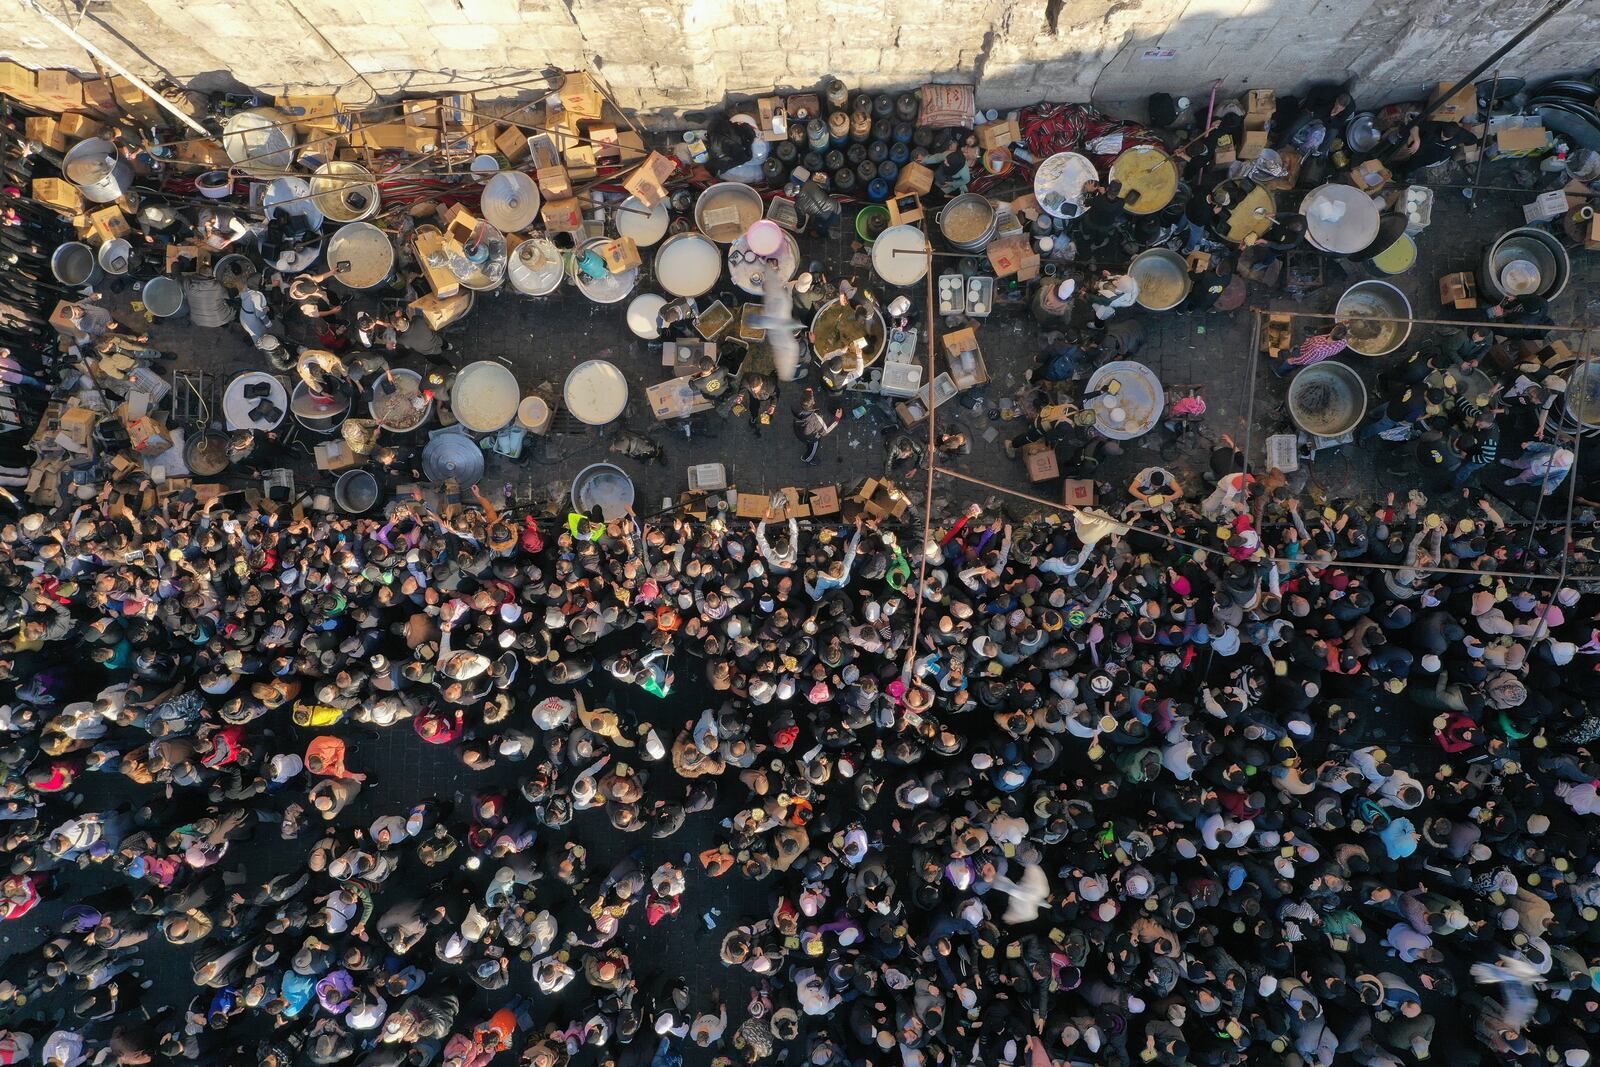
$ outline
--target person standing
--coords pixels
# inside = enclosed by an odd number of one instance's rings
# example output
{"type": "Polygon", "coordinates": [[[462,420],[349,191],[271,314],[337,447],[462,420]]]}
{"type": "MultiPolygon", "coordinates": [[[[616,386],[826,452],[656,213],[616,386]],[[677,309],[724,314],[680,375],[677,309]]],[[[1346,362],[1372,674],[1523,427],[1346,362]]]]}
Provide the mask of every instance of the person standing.
{"type": "Polygon", "coordinates": [[[816,465],[821,441],[838,427],[843,414],[842,408],[834,408],[832,422],[825,419],[819,409],[814,392],[808,389],[801,405],[794,410],[794,433],[806,448],[801,460],[808,465],[816,465]]]}
{"type": "Polygon", "coordinates": [[[1286,376],[1296,369],[1316,364],[1339,354],[1349,346],[1349,327],[1343,323],[1338,323],[1327,334],[1319,334],[1308,337],[1302,342],[1297,353],[1285,360],[1275,368],[1275,373],[1280,377],[1286,376]]]}

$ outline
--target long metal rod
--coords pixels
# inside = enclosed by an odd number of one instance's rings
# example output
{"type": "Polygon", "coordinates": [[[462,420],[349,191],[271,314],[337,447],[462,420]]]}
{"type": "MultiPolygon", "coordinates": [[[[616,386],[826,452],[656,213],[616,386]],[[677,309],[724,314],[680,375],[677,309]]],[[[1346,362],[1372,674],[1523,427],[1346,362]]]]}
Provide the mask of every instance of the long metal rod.
{"type": "MultiPolygon", "coordinates": [[[[1556,331],[1572,333],[1586,333],[1591,327],[1548,324],[1521,324],[1476,320],[1465,320],[1391,317],[1363,315],[1359,318],[1366,322],[1424,325],[1441,325],[1486,328],[1494,331],[1507,330],[1556,331]]],[[[1339,318],[1335,313],[1299,311],[1285,309],[1253,308],[1269,315],[1328,320],[1339,318]]]]}
{"type": "Polygon", "coordinates": [[[206,139],[216,140],[203,126],[164,97],[145,81],[134,74],[35,0],[25,0],[29,7],[49,24],[127,80],[157,104],[206,139]]]}
{"type": "Polygon", "coordinates": [[[1256,397],[1257,372],[1261,359],[1260,351],[1262,324],[1262,316],[1259,309],[1251,308],[1252,319],[1251,340],[1248,358],[1250,362],[1249,389],[1243,434],[1243,470],[1241,474],[1242,509],[1244,514],[1249,514],[1251,453],[1253,430],[1253,415],[1256,397]]]}
{"type": "MultiPolygon", "coordinates": [[[[1586,390],[1579,393],[1574,418],[1578,428],[1574,436],[1572,467],[1567,473],[1568,484],[1560,567],[1557,579],[1557,590],[1564,584],[1568,573],[1572,538],[1572,519],[1574,511],[1582,439],[1583,411],[1586,390]]],[[[1586,330],[1580,341],[1580,353],[1583,359],[1579,369],[1586,373],[1590,364],[1589,347],[1589,335],[1586,330]]],[[[1542,639],[1548,626],[1548,611],[1541,616],[1532,639],[1536,642],[1542,639]]]]}
{"type": "Polygon", "coordinates": [[[937,407],[934,401],[935,339],[936,307],[931,270],[925,277],[925,292],[927,304],[926,393],[928,408],[927,450],[925,459],[927,469],[923,515],[924,522],[920,550],[918,579],[912,636],[902,671],[902,682],[908,686],[911,682],[911,671],[917,657],[923,607],[926,599],[924,593],[929,560],[934,500],[934,478],[936,462],[936,437],[937,407]]]}
{"type": "MultiPolygon", "coordinates": [[[[1488,153],[1486,144],[1488,132],[1488,116],[1484,114],[1483,119],[1484,138],[1479,145],[1478,156],[1470,194],[1471,199],[1468,206],[1468,214],[1476,214],[1478,207],[1476,193],[1482,179],[1483,169],[1488,153]]],[[[1497,65],[1494,71],[1490,96],[1490,106],[1492,107],[1498,91],[1498,85],[1500,78],[1500,69],[1497,65]]]]}
{"type": "Polygon", "coordinates": [[[1444,92],[1415,119],[1414,123],[1421,123],[1449,101],[1461,90],[1498,62],[1552,18],[1571,4],[1574,0],[1557,0],[1471,71],[1444,92]]]}

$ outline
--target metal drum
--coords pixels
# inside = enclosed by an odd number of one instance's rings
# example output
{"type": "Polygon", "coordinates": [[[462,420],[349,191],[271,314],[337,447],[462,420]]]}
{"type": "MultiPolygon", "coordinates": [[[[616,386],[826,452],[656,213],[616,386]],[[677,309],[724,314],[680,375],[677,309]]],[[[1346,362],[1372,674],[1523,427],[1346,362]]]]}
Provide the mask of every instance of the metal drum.
{"type": "Polygon", "coordinates": [[[338,223],[356,222],[369,218],[379,209],[381,202],[380,189],[367,169],[356,163],[345,161],[330,161],[318,167],[310,181],[310,188],[317,206],[326,218],[338,223]]]}
{"type": "Polygon", "coordinates": [[[1551,299],[1561,294],[1570,279],[1570,261],[1566,249],[1552,233],[1533,227],[1520,227],[1502,234],[1486,252],[1477,272],[1480,292],[1488,297],[1487,302],[1497,302],[1514,295],[1535,295],[1551,299]],[[1509,289],[1526,289],[1520,294],[1509,289]]]}
{"type": "Polygon", "coordinates": [[[1095,429],[1101,435],[1114,440],[1130,440],[1141,436],[1155,427],[1165,409],[1165,394],[1159,378],[1146,366],[1134,361],[1113,361],[1098,368],[1091,376],[1085,388],[1085,395],[1094,397],[1087,406],[1095,414],[1095,429]],[[1108,387],[1113,380],[1119,385],[1117,391],[1112,393],[1108,387]]]}
{"type": "Polygon", "coordinates": [[[720,279],[723,262],[722,253],[706,235],[690,231],[676,234],[660,244],[654,259],[654,271],[657,283],[667,292],[677,297],[697,297],[711,290],[720,279]]]}
{"type": "Polygon", "coordinates": [[[615,215],[615,224],[619,236],[632,238],[639,247],[653,246],[666,235],[670,220],[668,207],[665,200],[659,201],[652,207],[647,207],[636,196],[630,196],[619,205],[615,215]]]}
{"type": "Polygon", "coordinates": [[[390,373],[394,379],[392,391],[385,391],[386,381],[382,376],[374,385],[368,407],[369,417],[385,430],[402,433],[414,430],[426,423],[432,411],[433,401],[424,389],[422,374],[407,368],[392,368],[390,373]]]}
{"type": "Polygon", "coordinates": [[[110,203],[122,197],[132,185],[132,170],[128,163],[122,159],[116,146],[106,138],[92,137],[79,142],[64,155],[62,162],[62,172],[87,200],[96,203],[110,203]]]}
{"type": "Polygon", "coordinates": [[[126,239],[116,238],[106,242],[100,247],[97,258],[102,269],[109,275],[124,275],[130,272],[133,262],[132,246],[126,239]]]}
{"type": "Polygon", "coordinates": [[[505,233],[519,232],[528,228],[538,219],[541,205],[541,196],[536,183],[527,173],[510,170],[497,173],[486,182],[480,198],[480,214],[489,223],[505,233]]]}
{"type": "Polygon", "coordinates": [[[913,225],[901,225],[887,228],[872,245],[871,259],[874,270],[886,283],[898,287],[910,286],[921,280],[930,268],[929,246],[926,237],[920,229],[913,225]]]}
{"type": "Polygon", "coordinates": [[[602,249],[611,243],[609,238],[597,237],[584,242],[578,249],[571,263],[570,274],[580,291],[593,302],[604,304],[615,304],[626,298],[634,289],[639,272],[637,267],[630,267],[620,273],[607,273],[597,278],[591,278],[582,271],[579,262],[585,253],[591,251],[598,255],[602,249]]]}
{"type": "Polygon", "coordinates": [[[493,433],[505,427],[515,415],[521,398],[518,382],[510,369],[495,361],[477,361],[461,369],[452,384],[450,396],[452,411],[462,427],[477,433],[493,433]]]}
{"type": "Polygon", "coordinates": [[[425,476],[434,484],[453,480],[463,487],[476,485],[483,475],[485,464],[481,450],[473,439],[459,432],[443,432],[434,436],[423,449],[422,465],[425,476]]]}
{"type": "Polygon", "coordinates": [[[982,251],[993,240],[997,226],[997,214],[993,204],[983,195],[972,193],[964,193],[954,198],[937,213],[935,220],[946,241],[955,249],[968,252],[982,251]]]}
{"type": "Polygon", "coordinates": [[[628,382],[622,371],[613,364],[603,360],[588,360],[575,367],[566,378],[563,388],[563,406],[570,413],[585,424],[599,426],[608,424],[621,415],[626,406],[628,397],[628,382]]]}
{"type": "MultiPolygon", "coordinates": [[[[819,359],[847,347],[846,334],[842,328],[846,320],[856,320],[856,309],[831,299],[819,309],[813,318],[809,334],[815,352],[819,359]]],[[[865,326],[867,344],[862,354],[863,366],[869,366],[877,361],[883,353],[887,340],[887,333],[881,310],[875,305],[867,305],[871,313],[865,326]]]]}
{"type": "Polygon", "coordinates": [[[1359,375],[1348,365],[1332,360],[1327,360],[1299,370],[1290,382],[1287,397],[1289,413],[1295,424],[1306,433],[1322,438],[1336,438],[1352,431],[1363,419],[1367,404],[1366,388],[1359,375]]]}
{"type": "Polygon", "coordinates": [[[380,493],[378,482],[371,473],[363,469],[353,469],[342,472],[334,484],[334,498],[337,505],[342,511],[352,514],[365,513],[377,503],[380,493]]]}
{"type": "Polygon", "coordinates": [[[1097,178],[1098,172],[1093,162],[1086,156],[1073,152],[1061,152],[1048,157],[1036,168],[1032,190],[1042,211],[1056,218],[1067,219],[1076,218],[1084,209],[1084,184],[1097,178]]]}
{"type": "Polygon", "coordinates": [[[227,435],[216,431],[205,431],[188,437],[184,444],[183,454],[185,464],[192,475],[204,478],[214,477],[223,473],[229,466],[229,439],[227,435]]]}
{"type": "Polygon", "coordinates": [[[230,160],[247,172],[263,174],[280,173],[289,169],[293,163],[296,134],[292,120],[282,112],[271,108],[257,108],[238,112],[231,117],[225,126],[222,141],[224,149],[230,160]]]}
{"type": "Polygon", "coordinates": [[[795,238],[787,232],[782,232],[780,246],[776,255],[769,258],[777,264],[772,267],[766,258],[760,257],[749,248],[746,237],[742,237],[731,245],[728,254],[728,270],[730,278],[739,289],[748,294],[760,296],[764,293],[762,281],[767,270],[775,270],[780,280],[787,282],[798,272],[800,264],[800,250],[795,238]]]}
{"type": "Polygon", "coordinates": [[[1128,213],[1136,215],[1150,215],[1160,211],[1172,202],[1178,188],[1179,170],[1172,157],[1160,149],[1152,146],[1134,146],[1122,153],[1111,165],[1108,172],[1108,181],[1119,183],[1124,208],[1128,213]]]}
{"type": "Polygon", "coordinates": [[[752,224],[763,217],[764,205],[761,196],[752,187],[736,182],[720,182],[704,190],[695,202],[693,214],[697,230],[717,243],[730,244],[744,234],[752,224]]]}
{"type": "Polygon", "coordinates": [[[620,468],[608,463],[598,463],[585,468],[574,478],[570,493],[574,510],[587,515],[597,507],[605,521],[615,521],[627,515],[634,502],[635,490],[632,482],[620,468]]]}
{"type": "Polygon", "coordinates": [[[513,288],[524,295],[537,296],[547,295],[557,289],[566,273],[561,251],[548,238],[534,237],[520,244],[509,259],[507,274],[513,288]]]}
{"type": "Polygon", "coordinates": [[[102,277],[94,250],[84,243],[73,241],[60,244],[51,255],[51,272],[61,284],[70,288],[85,288],[94,286],[102,277]]]}
{"type": "Polygon", "coordinates": [[[1139,285],[1138,304],[1147,310],[1159,312],[1170,310],[1180,305],[1189,294],[1192,283],[1184,257],[1166,248],[1152,248],[1138,254],[1130,263],[1129,273],[1139,285]]]}
{"type": "Polygon", "coordinates": [[[183,286],[177,281],[171,278],[163,276],[149,280],[144,286],[141,295],[146,310],[155,318],[167,318],[180,314],[185,308],[185,298],[183,286]]]}
{"type": "Polygon", "coordinates": [[[345,396],[325,396],[314,393],[304,381],[297,383],[290,398],[289,410],[296,420],[306,431],[326,435],[336,431],[348,415],[351,400],[345,396]]]}
{"type": "Polygon", "coordinates": [[[387,234],[376,226],[365,222],[353,222],[343,226],[327,241],[326,256],[328,263],[338,272],[337,277],[341,284],[353,290],[367,290],[383,285],[392,275],[395,262],[395,250],[387,234]]]}
{"type": "Polygon", "coordinates": [[[1369,280],[1352,285],[1340,298],[1335,308],[1336,321],[1344,323],[1349,327],[1349,348],[1360,355],[1379,356],[1392,352],[1404,344],[1410,333],[1412,311],[1407,299],[1400,290],[1388,282],[1369,280]],[[1401,321],[1369,321],[1373,319],[1405,320],[1401,321]]]}

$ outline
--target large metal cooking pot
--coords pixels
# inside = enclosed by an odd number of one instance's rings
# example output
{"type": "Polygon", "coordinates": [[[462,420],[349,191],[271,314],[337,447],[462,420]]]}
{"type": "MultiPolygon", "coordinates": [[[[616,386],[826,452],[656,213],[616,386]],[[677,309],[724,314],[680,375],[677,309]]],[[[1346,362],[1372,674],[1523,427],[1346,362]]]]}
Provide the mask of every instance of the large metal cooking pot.
{"type": "Polygon", "coordinates": [[[1138,254],[1130,263],[1129,273],[1139,285],[1137,301],[1141,307],[1157,312],[1170,310],[1181,304],[1188,295],[1192,284],[1184,258],[1167,248],[1152,248],[1138,254]]]}
{"type": "MultiPolygon", "coordinates": [[[[1506,275],[1506,268],[1514,263],[1531,264],[1538,275],[1537,286],[1531,290],[1532,294],[1552,300],[1563,291],[1570,278],[1570,262],[1567,251],[1553,234],[1534,227],[1518,227],[1500,236],[1487,250],[1477,272],[1480,293],[1486,295],[1492,303],[1516,294],[1507,292],[1502,280],[1506,275]]],[[[1519,267],[1517,274],[1522,274],[1526,268],[1519,267]]]]}
{"type": "Polygon", "coordinates": [[[1405,343],[1412,329],[1412,309],[1405,295],[1390,283],[1370,279],[1353,285],[1342,295],[1335,308],[1336,321],[1344,323],[1350,328],[1349,348],[1358,354],[1370,356],[1381,356],[1393,351],[1405,343]],[[1372,320],[1405,320],[1401,321],[1376,321],[1372,320]]]}
{"type": "Polygon", "coordinates": [[[982,250],[993,240],[997,226],[997,214],[993,205],[986,197],[975,193],[963,193],[950,201],[936,214],[936,221],[947,242],[955,249],[973,252],[982,250]]]}
{"type": "Polygon", "coordinates": [[[340,223],[356,222],[368,218],[378,210],[381,202],[380,190],[369,171],[360,165],[349,161],[331,161],[318,167],[310,181],[310,190],[318,207],[327,219],[340,223]]]}
{"type": "Polygon", "coordinates": [[[84,243],[73,241],[64,243],[57,247],[51,258],[51,272],[61,284],[70,288],[85,288],[94,286],[101,278],[101,272],[94,250],[84,243]]]}
{"type": "Polygon", "coordinates": [[[1367,391],[1359,375],[1348,365],[1335,361],[1327,360],[1299,370],[1289,384],[1287,402],[1291,418],[1299,428],[1312,435],[1325,438],[1337,438],[1353,430],[1363,419],[1367,404],[1367,391]]]}
{"type": "Polygon", "coordinates": [[[66,153],[62,161],[62,172],[78,189],[87,200],[97,203],[110,203],[122,197],[130,188],[132,177],[131,166],[122,159],[116,146],[107,139],[95,137],[82,140],[66,153]]]}
{"type": "Polygon", "coordinates": [[[388,235],[377,227],[365,222],[353,222],[342,226],[326,243],[326,257],[329,265],[339,271],[338,280],[342,285],[355,290],[368,290],[384,284],[391,276],[395,262],[395,251],[388,235]]]}
{"type": "Polygon", "coordinates": [[[272,108],[254,108],[234,113],[225,126],[222,141],[224,149],[230,160],[248,172],[262,174],[281,173],[289,169],[293,162],[296,133],[292,120],[282,112],[272,108]]]}

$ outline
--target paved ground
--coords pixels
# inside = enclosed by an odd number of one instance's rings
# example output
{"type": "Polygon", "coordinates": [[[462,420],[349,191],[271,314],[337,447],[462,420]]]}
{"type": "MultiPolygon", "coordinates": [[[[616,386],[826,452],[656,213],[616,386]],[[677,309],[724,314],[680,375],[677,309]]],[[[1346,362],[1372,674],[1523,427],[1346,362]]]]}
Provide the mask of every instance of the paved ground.
{"type": "MultiPolygon", "coordinates": [[[[724,462],[738,489],[767,493],[783,486],[853,481],[884,472],[884,434],[898,427],[886,398],[867,396],[846,411],[845,424],[823,444],[820,467],[806,468],[789,427],[789,406],[798,399],[801,382],[782,387],[777,421],[757,438],[743,420],[710,420],[704,431],[686,438],[682,423],[662,424],[651,416],[643,388],[668,377],[656,351],[627,331],[622,305],[596,305],[567,286],[555,297],[527,298],[508,290],[480,301],[465,323],[452,330],[461,359],[501,359],[514,368],[526,389],[541,381],[558,386],[577,361],[604,358],[621,367],[632,383],[629,409],[618,424],[648,434],[666,446],[665,462],[645,464],[606,453],[614,435],[559,418],[557,432],[530,447],[517,463],[493,457],[482,488],[493,497],[504,484],[525,495],[564,486],[586,464],[608,458],[627,468],[638,486],[639,511],[647,513],[686,488],[687,469],[695,463],[724,462]]],[[[1140,356],[1167,384],[1202,383],[1210,409],[1203,434],[1185,456],[1166,460],[1180,469],[1203,463],[1207,441],[1228,432],[1243,444],[1250,391],[1250,307],[1328,312],[1347,285],[1377,274],[1358,264],[1330,265],[1326,286],[1296,301],[1253,285],[1245,307],[1232,313],[1142,314],[1149,341],[1140,356]]],[[[1023,308],[999,307],[977,332],[993,382],[939,409],[940,427],[967,429],[975,449],[950,465],[993,483],[1046,494],[1057,490],[1030,486],[1020,460],[1008,459],[1002,446],[1021,426],[997,416],[1004,402],[1023,394],[1023,374],[1040,350],[1040,329],[1023,308]]],[[[1410,273],[1391,280],[1406,292],[1418,317],[1453,317],[1437,301],[1437,278],[1444,272],[1473,268],[1489,239],[1521,221],[1520,205],[1533,194],[1481,193],[1476,215],[1458,191],[1440,189],[1429,229],[1418,238],[1420,261],[1410,273]]],[[[231,331],[204,331],[159,322],[152,331],[156,345],[181,354],[179,363],[223,374],[260,364],[257,356],[231,331]]],[[[1383,453],[1346,448],[1320,454],[1312,479],[1332,496],[1360,496],[1373,487],[1375,470],[1389,477],[1414,469],[1402,448],[1383,453]]],[[[1282,405],[1286,385],[1262,369],[1257,376],[1252,450],[1259,461],[1266,436],[1289,427],[1282,405]]],[[[1160,433],[1148,435],[1102,465],[1096,477],[1125,486],[1134,470],[1159,459],[1160,433]]],[[[1600,268],[1597,257],[1580,255],[1575,261],[1573,282],[1555,308],[1557,322],[1573,321],[1600,268]]],[[[835,271],[869,274],[848,262],[857,249],[845,239],[803,241],[803,254],[835,271]]],[[[1491,164],[1485,180],[1508,186],[1532,180],[1527,164],[1491,164]]],[[[940,499],[964,503],[982,490],[941,479],[940,499]]],[[[1370,382],[1385,361],[1348,357],[1370,382]]],[[[730,287],[721,297],[731,306],[748,299],[730,287]]],[[[1303,328],[1321,328],[1325,323],[1302,319],[1303,328]]],[[[1417,327],[1413,343],[1435,327],[1417,327]]],[[[639,289],[651,287],[647,264],[639,289]]]]}

